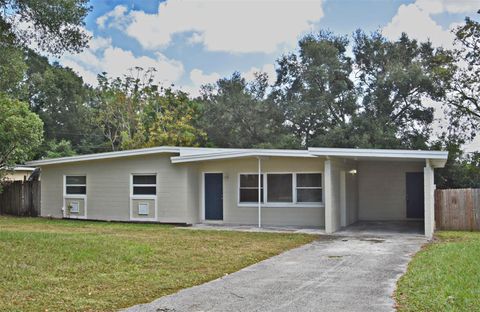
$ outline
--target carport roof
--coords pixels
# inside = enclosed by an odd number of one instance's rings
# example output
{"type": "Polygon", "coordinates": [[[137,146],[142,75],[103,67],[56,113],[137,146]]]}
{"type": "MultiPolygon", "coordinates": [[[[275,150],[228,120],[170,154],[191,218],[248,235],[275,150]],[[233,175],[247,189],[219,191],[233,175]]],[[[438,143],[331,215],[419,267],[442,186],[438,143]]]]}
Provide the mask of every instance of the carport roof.
{"type": "Polygon", "coordinates": [[[324,148],[312,147],[307,150],[277,149],[247,149],[225,148],[204,148],[162,146],[158,147],[102,153],[33,161],[26,163],[32,166],[40,166],[65,163],[114,158],[165,153],[170,154],[175,154],[171,158],[172,163],[184,163],[211,160],[229,159],[247,157],[299,157],[303,158],[322,157],[337,157],[348,158],[356,160],[367,159],[402,160],[429,160],[434,167],[443,167],[448,157],[448,152],[438,151],[412,150],[370,149],[340,148],[324,148]]]}

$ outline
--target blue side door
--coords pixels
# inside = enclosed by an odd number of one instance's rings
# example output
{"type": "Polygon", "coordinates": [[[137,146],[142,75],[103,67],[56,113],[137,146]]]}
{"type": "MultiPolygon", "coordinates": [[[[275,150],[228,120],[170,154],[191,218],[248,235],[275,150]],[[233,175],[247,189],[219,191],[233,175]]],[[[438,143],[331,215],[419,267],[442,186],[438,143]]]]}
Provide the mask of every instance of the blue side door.
{"type": "Polygon", "coordinates": [[[204,179],[205,191],[204,197],[205,199],[205,220],[223,220],[223,173],[205,173],[204,179]]]}
{"type": "Polygon", "coordinates": [[[407,172],[406,175],[406,196],[407,204],[406,202],[407,210],[407,218],[424,218],[424,177],[423,172],[407,172]]]}

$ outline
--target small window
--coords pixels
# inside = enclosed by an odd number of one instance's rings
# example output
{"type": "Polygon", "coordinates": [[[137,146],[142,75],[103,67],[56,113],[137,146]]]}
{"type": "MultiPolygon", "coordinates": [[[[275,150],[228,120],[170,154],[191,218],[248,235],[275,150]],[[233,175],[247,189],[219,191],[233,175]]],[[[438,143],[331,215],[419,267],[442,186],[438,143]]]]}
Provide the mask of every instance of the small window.
{"type": "Polygon", "coordinates": [[[148,203],[139,203],[138,206],[138,215],[148,215],[149,213],[149,207],[148,203]]]}
{"type": "MultiPolygon", "coordinates": [[[[258,174],[240,174],[239,201],[242,203],[247,203],[258,202],[258,174]]],[[[260,177],[261,181],[261,201],[264,202],[263,193],[263,173],[260,177]]]]}
{"type": "Polygon", "coordinates": [[[132,194],[135,195],[156,195],[156,175],[133,175],[133,186],[132,184],[133,189],[132,194]]]}
{"type": "Polygon", "coordinates": [[[323,198],[322,197],[322,177],[321,173],[309,173],[307,174],[297,174],[296,177],[297,177],[296,182],[297,202],[301,202],[306,203],[310,202],[315,203],[322,202],[323,198]]]}
{"type": "Polygon", "coordinates": [[[293,174],[267,174],[267,201],[272,203],[276,202],[280,203],[285,202],[293,202],[292,189],[292,180],[293,174]]]}
{"type": "Polygon", "coordinates": [[[86,195],[86,176],[66,176],[66,180],[65,178],[66,183],[65,188],[66,186],[65,193],[68,195],[86,195]]]}

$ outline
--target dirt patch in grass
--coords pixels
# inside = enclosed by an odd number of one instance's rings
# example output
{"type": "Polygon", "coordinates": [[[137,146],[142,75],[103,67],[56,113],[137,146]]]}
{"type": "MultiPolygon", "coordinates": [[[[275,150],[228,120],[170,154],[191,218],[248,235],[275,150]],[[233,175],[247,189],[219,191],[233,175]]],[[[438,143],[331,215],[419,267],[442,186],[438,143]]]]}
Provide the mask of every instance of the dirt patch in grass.
{"type": "Polygon", "coordinates": [[[111,311],[137,304],[151,301],[157,298],[225,275],[289,249],[302,245],[318,238],[312,235],[215,231],[184,231],[171,226],[152,224],[136,224],[24,218],[0,217],[0,303],[0,311],[100,311],[111,311]]]}
{"type": "Polygon", "coordinates": [[[423,247],[421,251],[417,253],[409,264],[407,272],[398,282],[395,297],[399,311],[480,311],[480,232],[439,232],[431,243],[423,247]]]}

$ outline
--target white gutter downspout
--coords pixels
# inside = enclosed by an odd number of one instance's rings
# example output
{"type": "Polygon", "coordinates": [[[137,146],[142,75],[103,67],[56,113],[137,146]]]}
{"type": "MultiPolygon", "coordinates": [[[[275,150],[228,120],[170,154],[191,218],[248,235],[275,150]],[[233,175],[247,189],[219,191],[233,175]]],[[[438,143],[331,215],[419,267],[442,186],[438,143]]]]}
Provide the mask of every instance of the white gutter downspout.
{"type": "Polygon", "coordinates": [[[262,192],[261,185],[261,157],[258,157],[258,227],[261,228],[261,190],[262,192]]]}

